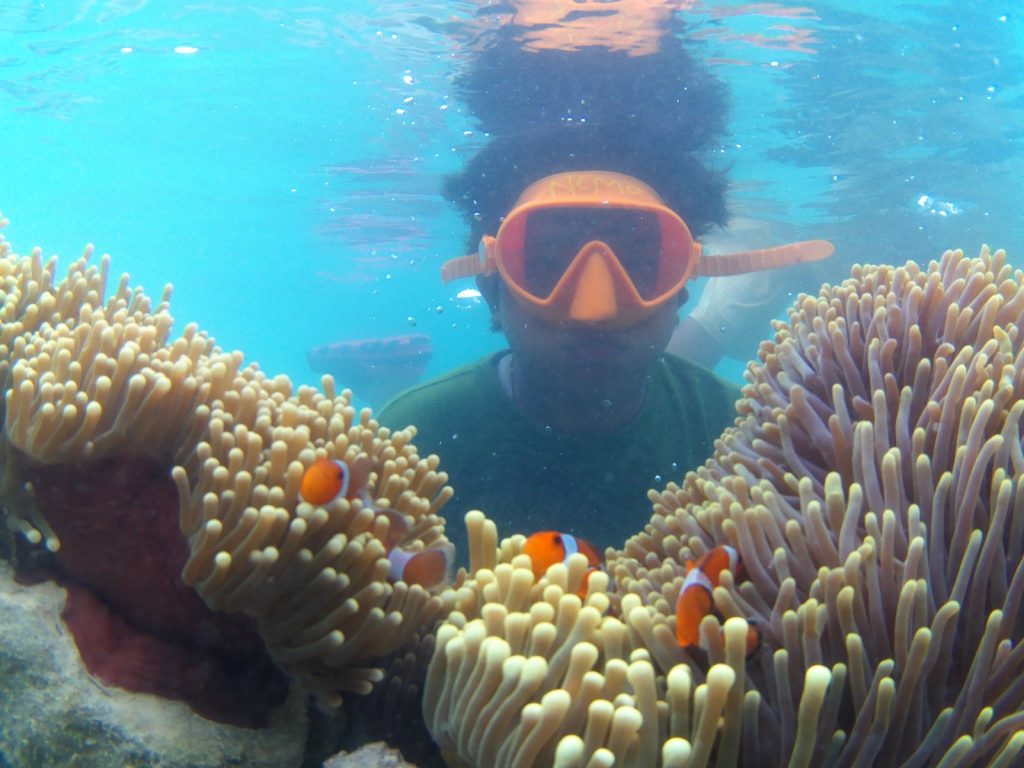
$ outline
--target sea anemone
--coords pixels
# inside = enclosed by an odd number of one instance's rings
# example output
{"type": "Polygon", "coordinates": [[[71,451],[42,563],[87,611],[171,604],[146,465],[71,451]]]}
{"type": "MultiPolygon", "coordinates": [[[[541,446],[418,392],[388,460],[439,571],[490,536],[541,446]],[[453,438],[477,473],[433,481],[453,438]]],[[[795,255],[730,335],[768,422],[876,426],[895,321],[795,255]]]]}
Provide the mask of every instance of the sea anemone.
{"type": "Polygon", "coordinates": [[[335,393],[332,379],[323,378],[323,392],[303,386],[295,396],[286,377],[269,378],[237,352],[224,352],[193,324],[172,339],[168,286],[156,305],[124,276],[111,296],[106,295],[109,257],[90,264],[91,248],[58,281],[55,258],[44,264],[39,250],[19,258],[0,237],[0,383],[5,393],[0,482],[4,518],[16,541],[13,552],[22,581],[56,578],[69,592],[64,617],[89,671],[112,685],[184,700],[205,717],[252,727],[268,723],[270,711],[285,698],[289,677],[336,704],[342,691],[369,692],[388,656],[423,634],[450,603],[455,593],[408,584],[389,574],[388,548],[413,552],[447,545],[438,511],[452,495],[436,456],[419,457],[412,445],[414,428],[392,433],[352,407],[350,391],[335,393]],[[376,467],[363,500],[339,499],[318,507],[300,501],[296,492],[305,466],[322,457],[368,457],[376,467]],[[403,522],[401,535],[388,535],[389,520],[403,522]]]}
{"type": "Polygon", "coordinates": [[[983,250],[977,259],[952,250],[926,267],[857,266],[849,280],[799,299],[750,367],[736,425],[725,431],[706,465],[652,496],[655,512],[649,524],[608,561],[614,592],[591,583],[585,600],[573,596],[569,570],[559,565],[537,580],[512,538],[498,548],[483,522],[471,527],[481,565],[460,591],[456,610],[440,629],[424,696],[428,725],[452,765],[715,765],[1008,765],[1024,746],[1024,616],[1024,492],[1020,418],[1024,411],[1024,274],[1007,266],[1004,253],[983,250]],[[675,642],[673,609],[689,560],[720,543],[739,549],[751,578],[740,585],[726,573],[713,596],[717,612],[700,623],[701,647],[684,651],[675,642]],[[747,659],[746,636],[751,623],[763,633],[763,648],[747,659]]]}

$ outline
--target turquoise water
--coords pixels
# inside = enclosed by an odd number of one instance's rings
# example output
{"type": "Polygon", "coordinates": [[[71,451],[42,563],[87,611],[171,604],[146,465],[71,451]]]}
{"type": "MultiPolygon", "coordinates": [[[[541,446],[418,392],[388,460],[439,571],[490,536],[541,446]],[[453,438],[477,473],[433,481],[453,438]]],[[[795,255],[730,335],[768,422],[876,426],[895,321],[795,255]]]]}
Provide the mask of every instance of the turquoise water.
{"type": "MultiPolygon", "coordinates": [[[[340,340],[422,333],[431,337],[434,354],[425,375],[434,375],[500,346],[482,303],[456,298],[466,284],[441,285],[436,272],[445,259],[464,252],[467,226],[439,193],[440,182],[488,141],[459,100],[452,81],[471,64],[473,52],[453,30],[477,17],[478,4],[466,2],[347,2],[328,5],[212,2],[180,5],[122,2],[0,3],[0,128],[3,138],[0,209],[12,222],[5,232],[19,253],[38,245],[69,263],[88,241],[155,296],[166,281],[174,284],[173,312],[179,324],[195,321],[227,348],[238,348],[268,371],[310,384],[319,378],[306,364],[306,349],[340,340]]],[[[729,131],[713,159],[729,172],[733,213],[834,240],[839,249],[826,277],[840,279],[853,261],[928,260],[952,245],[974,250],[984,241],[1023,254],[1022,23],[1011,3],[832,3],[813,4],[702,3],[682,12],[690,51],[724,81],[730,95],[729,131]]],[[[719,369],[737,377],[742,365],[732,360],[719,369]]]]}
{"type": "MultiPolygon", "coordinates": [[[[494,141],[460,97],[458,80],[478,62],[479,31],[498,26],[504,6],[480,2],[342,0],[331,4],[266,2],[149,3],[145,0],[0,3],[0,209],[12,222],[3,232],[20,254],[38,245],[68,266],[90,241],[153,297],[173,283],[172,310],[179,328],[192,321],[269,372],[309,385],[320,377],[307,363],[308,350],[349,340],[428,336],[434,353],[420,378],[434,376],[504,345],[482,301],[460,294],[472,283],[441,284],[438,272],[443,261],[466,252],[469,224],[441,192],[443,182],[494,141]]],[[[700,159],[728,175],[732,234],[753,248],[810,236],[828,238],[838,246],[834,258],[788,285],[783,302],[825,280],[841,281],[855,262],[928,261],[952,246],[974,252],[984,243],[1009,250],[1011,261],[1024,267],[1024,25],[1012,3],[869,2],[759,3],[665,1],[677,5],[685,49],[721,82],[730,107],[725,131],[700,159]]],[[[495,71],[492,91],[498,101],[530,85],[495,71]]],[[[667,95],[642,91],[614,94],[625,111],[667,95]]],[[[716,369],[738,381],[754,343],[716,369]]],[[[358,402],[380,406],[385,395],[356,390],[358,402]]],[[[695,301],[705,281],[694,280],[690,292],[695,301]]],[[[608,0],[577,1],[593,10],[608,0]]],[[[405,378],[400,367],[384,375],[405,378]]]]}

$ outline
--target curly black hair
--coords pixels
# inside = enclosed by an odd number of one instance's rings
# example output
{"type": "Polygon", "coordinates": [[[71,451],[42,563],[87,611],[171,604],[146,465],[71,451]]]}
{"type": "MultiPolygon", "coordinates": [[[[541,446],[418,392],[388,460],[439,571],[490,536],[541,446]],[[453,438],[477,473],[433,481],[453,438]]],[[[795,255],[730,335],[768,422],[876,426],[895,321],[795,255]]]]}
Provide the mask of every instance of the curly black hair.
{"type": "Polygon", "coordinates": [[[686,220],[695,237],[727,220],[725,171],[707,162],[708,150],[716,148],[726,127],[727,101],[724,86],[683,47],[677,20],[663,33],[657,53],[637,56],[596,46],[573,50],[525,50],[521,42],[522,28],[504,26],[457,84],[460,95],[491,139],[460,171],[444,180],[443,194],[460,208],[470,226],[467,246],[474,250],[482,234],[493,234],[523,189],[535,180],[560,171],[595,169],[617,171],[643,180],[686,220]]]}

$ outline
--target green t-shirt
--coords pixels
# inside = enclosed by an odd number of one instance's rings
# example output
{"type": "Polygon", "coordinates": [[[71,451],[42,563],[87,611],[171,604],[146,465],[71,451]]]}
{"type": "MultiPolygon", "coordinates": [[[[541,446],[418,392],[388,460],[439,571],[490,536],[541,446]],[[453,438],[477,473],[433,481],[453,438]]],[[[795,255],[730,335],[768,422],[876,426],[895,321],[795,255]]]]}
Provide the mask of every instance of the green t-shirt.
{"type": "Polygon", "coordinates": [[[632,422],[603,434],[565,435],[532,421],[516,408],[500,385],[496,361],[508,351],[499,352],[399,394],[378,413],[379,423],[396,430],[414,424],[418,430],[414,443],[421,456],[437,453],[456,495],[441,511],[448,521],[446,533],[458,547],[460,561],[465,561],[465,529],[461,519],[468,510],[480,509],[496,522],[500,537],[543,530],[554,530],[582,537],[598,547],[621,546],[625,539],[641,530],[652,514],[647,489],[663,487],[669,480],[680,481],[686,472],[702,464],[711,454],[714,440],[733,422],[739,390],[708,371],[681,358],[666,354],[655,364],[643,409],[632,422]]]}

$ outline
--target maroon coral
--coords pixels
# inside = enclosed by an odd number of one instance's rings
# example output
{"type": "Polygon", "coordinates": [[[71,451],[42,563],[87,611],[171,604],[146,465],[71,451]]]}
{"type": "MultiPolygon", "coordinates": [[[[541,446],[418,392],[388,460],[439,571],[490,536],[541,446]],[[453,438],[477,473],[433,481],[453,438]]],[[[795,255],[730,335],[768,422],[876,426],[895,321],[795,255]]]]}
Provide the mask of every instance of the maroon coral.
{"type": "Polygon", "coordinates": [[[1,489],[8,526],[22,534],[17,548],[20,579],[54,577],[69,589],[66,621],[91,672],[111,684],[183,700],[208,718],[248,726],[266,724],[271,709],[284,698],[287,685],[266,655],[258,635],[244,617],[226,617],[211,611],[179,577],[189,551],[178,524],[178,498],[169,469],[191,453],[205,424],[205,399],[221,394],[239,368],[240,356],[222,354],[192,325],[178,339],[170,340],[169,287],[156,309],[141,291],[130,289],[124,276],[112,296],[106,297],[108,260],[89,266],[89,250],[58,284],[55,260],[43,265],[38,250],[26,258],[15,257],[0,237],[0,386],[5,391],[4,434],[0,444],[1,489]]]}
{"type": "Polygon", "coordinates": [[[64,618],[88,670],[104,682],[129,690],[183,700],[200,714],[212,720],[250,727],[268,725],[270,712],[283,701],[287,691],[286,677],[271,663],[258,633],[246,617],[213,612],[179,576],[189,551],[178,529],[178,494],[166,467],[146,457],[115,457],[84,466],[28,466],[23,471],[34,487],[37,504],[62,544],[56,553],[20,546],[20,578],[53,577],[69,590],[64,618]]]}

